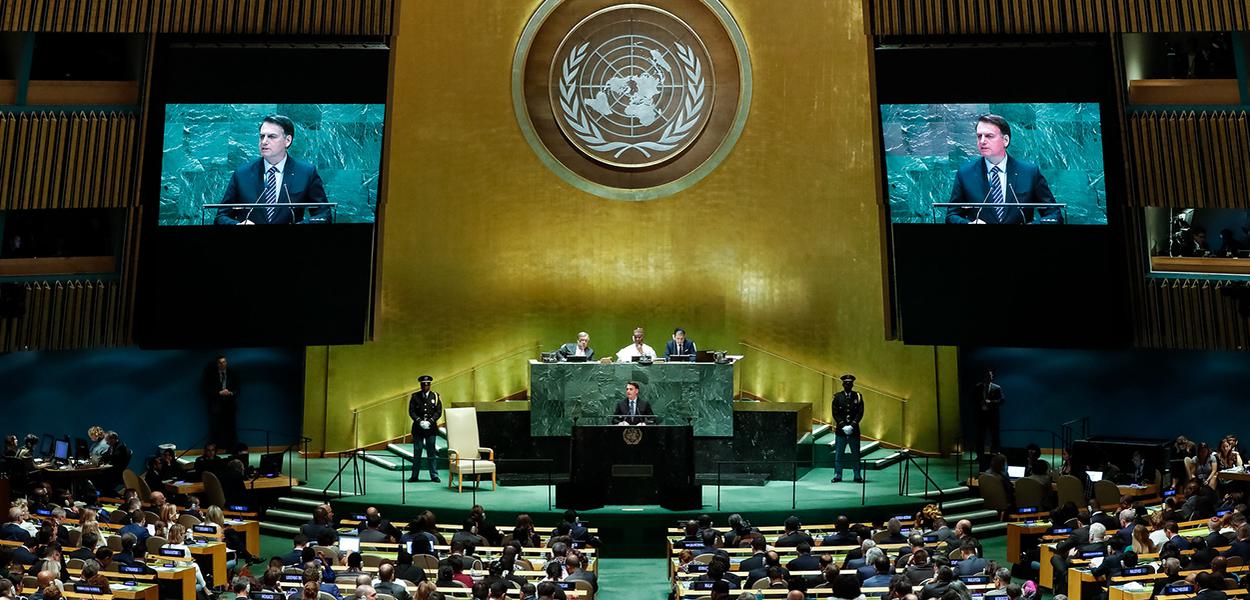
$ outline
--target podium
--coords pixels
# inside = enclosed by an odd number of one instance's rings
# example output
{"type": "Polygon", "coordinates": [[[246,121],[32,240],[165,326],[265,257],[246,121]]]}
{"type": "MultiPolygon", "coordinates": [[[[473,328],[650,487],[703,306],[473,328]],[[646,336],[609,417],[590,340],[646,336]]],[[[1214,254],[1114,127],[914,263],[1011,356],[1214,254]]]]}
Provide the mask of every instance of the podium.
{"type": "Polygon", "coordinates": [[[671,510],[695,510],[702,507],[701,487],[695,482],[693,428],[690,424],[611,425],[597,424],[573,424],[570,441],[570,482],[556,485],[556,503],[560,508],[584,510],[611,505],[658,505],[671,510]]]}

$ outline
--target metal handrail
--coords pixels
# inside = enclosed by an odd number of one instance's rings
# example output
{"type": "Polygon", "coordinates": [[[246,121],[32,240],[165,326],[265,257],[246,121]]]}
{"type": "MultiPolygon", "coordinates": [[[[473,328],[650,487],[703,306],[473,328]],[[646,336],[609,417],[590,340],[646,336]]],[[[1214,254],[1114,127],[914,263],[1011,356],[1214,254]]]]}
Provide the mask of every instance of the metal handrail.
{"type": "MultiPolygon", "coordinates": [[[[910,470],[913,465],[918,469],[925,479],[924,493],[927,500],[929,491],[929,485],[933,485],[938,496],[937,502],[940,508],[944,501],[945,493],[941,487],[930,475],[925,467],[921,467],[914,459],[910,453],[904,453],[904,459],[903,466],[900,470],[899,495],[905,497],[910,491],[910,470]]],[[[928,461],[928,457],[926,457],[926,465],[928,461]]]]}
{"type": "MultiPolygon", "coordinates": [[[[363,406],[352,409],[352,422],[353,452],[378,442],[361,443],[359,429],[363,414],[381,407],[395,409],[395,402],[406,402],[413,392],[418,391],[420,387],[408,389],[398,394],[393,395],[363,406]]],[[[525,345],[516,347],[508,352],[493,357],[445,377],[439,379],[441,386],[465,376],[471,376],[479,370],[514,357],[525,352],[532,352],[537,355],[541,347],[540,342],[536,340],[525,345]]]]}
{"type": "MultiPolygon", "coordinates": [[[[793,365],[831,379],[838,379],[838,376],[798,362],[785,356],[758,346],[742,339],[739,344],[745,347],[771,356],[793,365]]],[[[909,403],[907,399],[889,392],[867,385],[861,384],[857,382],[856,385],[860,390],[864,390],[896,401],[905,405],[909,403]]]]}
{"type": "MultiPolygon", "coordinates": [[[[523,346],[519,346],[505,353],[491,358],[445,377],[438,378],[443,382],[451,381],[466,374],[470,374],[483,367],[497,363],[528,350],[540,348],[540,342],[534,341],[523,346]]],[[[397,399],[407,399],[413,393],[419,390],[419,387],[408,389],[402,392],[354,409],[353,412],[363,412],[391,402],[397,399]]]]}

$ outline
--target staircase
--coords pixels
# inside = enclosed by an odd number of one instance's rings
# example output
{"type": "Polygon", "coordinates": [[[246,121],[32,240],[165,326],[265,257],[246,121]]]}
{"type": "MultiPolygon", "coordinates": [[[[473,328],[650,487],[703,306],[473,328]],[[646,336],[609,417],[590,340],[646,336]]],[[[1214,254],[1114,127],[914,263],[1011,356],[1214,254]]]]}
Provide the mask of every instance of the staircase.
{"type": "Polygon", "coordinates": [[[939,493],[931,488],[927,493],[922,490],[906,494],[910,497],[932,501],[938,503],[949,526],[953,528],[959,520],[969,520],[973,525],[973,535],[980,539],[1006,534],[1006,522],[999,521],[997,511],[984,508],[984,500],[979,496],[974,496],[967,485],[960,485],[942,489],[939,502],[939,493]]]}
{"type": "MultiPolygon", "coordinates": [[[[872,471],[883,470],[900,462],[905,458],[906,452],[902,450],[883,447],[880,441],[861,441],[861,457],[865,462],[865,469],[872,471]]],[[[830,468],[834,466],[834,453],[836,436],[831,427],[821,424],[814,427],[812,434],[814,442],[813,453],[813,467],[820,468],[830,468]]]]}

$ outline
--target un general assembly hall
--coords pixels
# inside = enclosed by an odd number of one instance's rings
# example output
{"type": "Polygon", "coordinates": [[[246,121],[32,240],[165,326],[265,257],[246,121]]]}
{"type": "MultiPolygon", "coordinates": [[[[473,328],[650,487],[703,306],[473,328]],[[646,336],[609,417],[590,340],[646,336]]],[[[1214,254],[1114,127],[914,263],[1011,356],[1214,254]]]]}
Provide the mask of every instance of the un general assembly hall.
{"type": "Polygon", "coordinates": [[[1250,466],[1240,453],[1250,408],[1250,0],[0,0],[0,600],[1250,600],[1250,466]]]}

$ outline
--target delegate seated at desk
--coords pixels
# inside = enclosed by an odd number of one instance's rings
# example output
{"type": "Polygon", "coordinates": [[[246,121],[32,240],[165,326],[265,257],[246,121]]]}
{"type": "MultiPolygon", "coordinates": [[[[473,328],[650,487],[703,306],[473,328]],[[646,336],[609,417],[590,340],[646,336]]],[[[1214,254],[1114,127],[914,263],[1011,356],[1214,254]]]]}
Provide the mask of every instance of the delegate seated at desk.
{"type": "Polygon", "coordinates": [[[633,342],[617,352],[616,357],[617,362],[629,362],[636,356],[643,356],[655,359],[657,355],[654,349],[648,345],[644,343],[644,332],[643,328],[639,327],[633,331],[633,342]]]}
{"type": "Polygon", "coordinates": [[[618,402],[614,414],[613,423],[618,425],[623,424],[635,425],[644,424],[652,418],[653,413],[649,403],[639,397],[640,386],[638,382],[632,381],[626,384],[626,398],[618,402]]]}
{"type": "Polygon", "coordinates": [[[686,331],[682,328],[678,327],[674,331],[672,339],[667,342],[665,356],[665,360],[672,360],[672,356],[683,356],[687,360],[691,362],[695,361],[696,346],[693,340],[686,338],[686,331]]]}
{"type": "Polygon", "coordinates": [[[578,333],[576,342],[563,344],[556,352],[558,360],[562,362],[567,361],[569,357],[585,357],[585,360],[590,361],[594,360],[594,350],[589,347],[589,334],[583,331],[578,333]]]}

